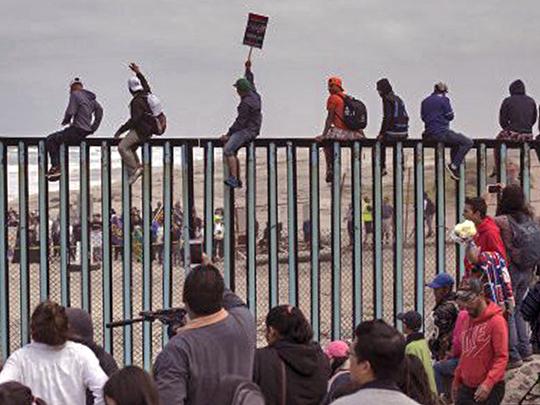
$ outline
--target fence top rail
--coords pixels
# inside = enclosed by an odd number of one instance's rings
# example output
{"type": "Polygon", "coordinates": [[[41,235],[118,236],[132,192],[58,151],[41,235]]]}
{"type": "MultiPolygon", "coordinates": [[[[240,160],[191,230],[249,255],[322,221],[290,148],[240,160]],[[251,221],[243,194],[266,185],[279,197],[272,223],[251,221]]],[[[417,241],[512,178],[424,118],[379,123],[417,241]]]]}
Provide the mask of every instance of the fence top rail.
{"type": "MultiPolygon", "coordinates": [[[[206,138],[174,137],[154,136],[148,140],[151,145],[161,146],[168,142],[173,146],[189,145],[188,146],[204,147],[210,143],[218,147],[223,145],[219,138],[206,138]]],[[[316,142],[314,138],[271,138],[261,137],[254,141],[256,147],[266,147],[271,144],[273,144],[278,147],[284,147],[290,145],[297,147],[309,147],[316,142]]],[[[38,145],[39,141],[44,141],[47,137],[29,136],[13,136],[9,135],[0,137],[0,143],[10,146],[18,145],[21,142],[27,145],[38,145]]],[[[475,148],[484,145],[488,148],[493,148],[505,143],[507,147],[512,149],[519,148],[523,142],[515,141],[506,141],[502,142],[492,138],[488,139],[478,138],[473,140],[475,148]]],[[[100,146],[104,145],[113,146],[117,146],[122,138],[88,136],[85,141],[91,146],[100,146]]],[[[404,147],[412,148],[419,144],[423,144],[426,147],[436,147],[438,143],[425,141],[419,138],[410,138],[402,141],[404,147]]],[[[350,147],[357,143],[364,147],[372,147],[377,143],[377,139],[364,139],[357,141],[340,141],[339,143],[344,147],[350,147]]],[[[322,146],[330,145],[334,142],[330,140],[318,143],[322,146]]],[[[540,140],[528,142],[532,145],[540,146],[540,140]]]]}

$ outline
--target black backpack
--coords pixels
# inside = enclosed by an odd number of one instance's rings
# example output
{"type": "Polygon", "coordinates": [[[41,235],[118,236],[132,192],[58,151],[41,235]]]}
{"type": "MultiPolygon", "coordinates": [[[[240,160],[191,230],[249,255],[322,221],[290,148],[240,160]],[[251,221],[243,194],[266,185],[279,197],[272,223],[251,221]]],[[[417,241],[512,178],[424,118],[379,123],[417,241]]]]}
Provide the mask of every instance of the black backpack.
{"type": "Polygon", "coordinates": [[[514,246],[514,250],[517,251],[511,258],[512,263],[517,266],[520,270],[525,270],[534,269],[536,265],[540,264],[540,225],[528,216],[524,222],[518,222],[510,215],[507,216],[512,232],[512,243],[514,246]]]}
{"type": "Polygon", "coordinates": [[[348,129],[354,131],[366,128],[367,124],[367,110],[365,104],[361,101],[351,96],[347,95],[341,95],[344,102],[344,112],[343,117],[340,118],[348,129]]]}

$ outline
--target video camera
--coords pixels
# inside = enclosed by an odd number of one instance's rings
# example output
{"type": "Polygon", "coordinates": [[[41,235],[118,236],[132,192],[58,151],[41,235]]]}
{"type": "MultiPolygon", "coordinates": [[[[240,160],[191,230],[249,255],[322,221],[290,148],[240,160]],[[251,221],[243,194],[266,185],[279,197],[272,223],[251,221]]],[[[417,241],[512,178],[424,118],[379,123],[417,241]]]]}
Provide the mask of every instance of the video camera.
{"type": "Polygon", "coordinates": [[[167,325],[167,333],[169,338],[175,335],[178,329],[186,325],[187,321],[187,311],[183,308],[171,308],[167,309],[163,309],[154,311],[143,311],[139,313],[139,317],[135,318],[112,322],[105,325],[108,328],[121,327],[141,322],[153,322],[158,320],[165,325],[167,325]]]}

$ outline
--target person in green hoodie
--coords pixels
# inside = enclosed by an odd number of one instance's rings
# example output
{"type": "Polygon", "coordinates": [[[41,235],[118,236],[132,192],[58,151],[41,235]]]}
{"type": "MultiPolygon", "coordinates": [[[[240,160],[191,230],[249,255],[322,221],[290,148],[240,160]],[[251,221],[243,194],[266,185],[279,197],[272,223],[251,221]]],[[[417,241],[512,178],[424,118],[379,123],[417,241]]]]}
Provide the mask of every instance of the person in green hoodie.
{"type": "Polygon", "coordinates": [[[435,394],[437,394],[433,367],[431,359],[431,353],[424,335],[420,330],[422,326],[422,316],[417,312],[412,310],[407,312],[398,314],[397,319],[403,322],[403,332],[406,337],[406,345],[405,354],[410,354],[419,358],[423,364],[428,378],[431,391],[435,394]]]}

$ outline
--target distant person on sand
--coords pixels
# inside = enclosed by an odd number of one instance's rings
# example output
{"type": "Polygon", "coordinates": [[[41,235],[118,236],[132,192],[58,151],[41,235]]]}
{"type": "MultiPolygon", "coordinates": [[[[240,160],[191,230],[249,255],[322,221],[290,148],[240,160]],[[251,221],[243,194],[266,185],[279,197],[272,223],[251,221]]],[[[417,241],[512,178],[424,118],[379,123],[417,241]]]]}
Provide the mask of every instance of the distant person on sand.
{"type": "Polygon", "coordinates": [[[382,100],[383,108],[383,117],[380,131],[377,139],[381,141],[381,160],[382,174],[384,177],[387,173],[386,166],[386,151],[385,144],[396,142],[408,138],[408,126],[409,118],[404,103],[401,98],[394,93],[391,85],[387,78],[382,78],[377,83],[377,90],[382,100]]]}
{"type": "Polygon", "coordinates": [[[51,167],[47,174],[48,181],[57,181],[60,177],[60,145],[63,143],[67,145],[78,145],[88,135],[93,133],[99,128],[103,115],[103,109],[96,99],[95,94],[83,88],[83,82],[77,77],[71,81],[69,103],[65,112],[61,125],[66,126],[63,130],[50,134],[46,139],[46,148],[49,154],[51,162],[51,167]]]}
{"type": "MultiPolygon", "coordinates": [[[[499,121],[502,131],[497,135],[496,139],[502,141],[523,142],[533,140],[532,129],[537,120],[538,114],[535,100],[526,94],[525,84],[520,80],[515,80],[509,87],[510,96],[504,99],[500,108],[499,121]]],[[[494,150],[495,165],[492,173],[490,177],[495,177],[499,174],[500,164],[500,147],[494,150]]]]}
{"type": "Polygon", "coordinates": [[[426,141],[439,142],[443,143],[447,146],[451,146],[451,162],[446,167],[453,180],[459,180],[459,172],[460,166],[466,155],[473,145],[473,141],[462,134],[450,129],[450,123],[454,118],[454,113],[451,106],[450,101],[446,94],[448,93],[448,86],[444,83],[440,82],[434,85],[434,92],[424,100],[421,105],[421,117],[425,124],[425,130],[422,137],[426,141]]]}
{"type": "Polygon", "coordinates": [[[123,163],[126,165],[129,177],[129,185],[133,184],[143,173],[143,167],[136,152],[138,147],[148,140],[153,134],[160,135],[165,131],[166,125],[166,119],[159,99],[152,93],[149,85],[138,65],[132,63],[128,66],[136,75],[129,78],[128,83],[129,90],[133,97],[130,103],[130,119],[119,128],[113,136],[118,139],[124,132],[129,131],[118,145],[118,151],[122,158],[123,163]]]}
{"type": "MultiPolygon", "coordinates": [[[[315,139],[319,141],[331,140],[336,141],[348,141],[357,140],[365,138],[363,129],[367,123],[367,113],[364,105],[364,117],[360,117],[361,122],[360,128],[350,128],[347,124],[346,113],[346,98],[348,97],[344,92],[342,79],[338,77],[332,77],[328,79],[328,91],[330,95],[327,100],[327,116],[322,134],[315,139]]],[[[333,177],[333,149],[332,145],[326,145],[324,149],[326,164],[326,182],[331,184],[333,177]]],[[[348,112],[352,111],[347,104],[348,112]]]]}
{"type": "Polygon", "coordinates": [[[255,139],[260,133],[262,122],[262,110],[261,98],[256,90],[254,80],[254,76],[251,70],[251,60],[245,61],[245,76],[237,80],[234,85],[241,100],[237,108],[237,118],[227,132],[221,138],[224,144],[223,151],[224,156],[229,169],[229,177],[225,180],[225,184],[233,189],[242,187],[242,183],[240,179],[240,164],[237,155],[238,150],[255,139]]]}

